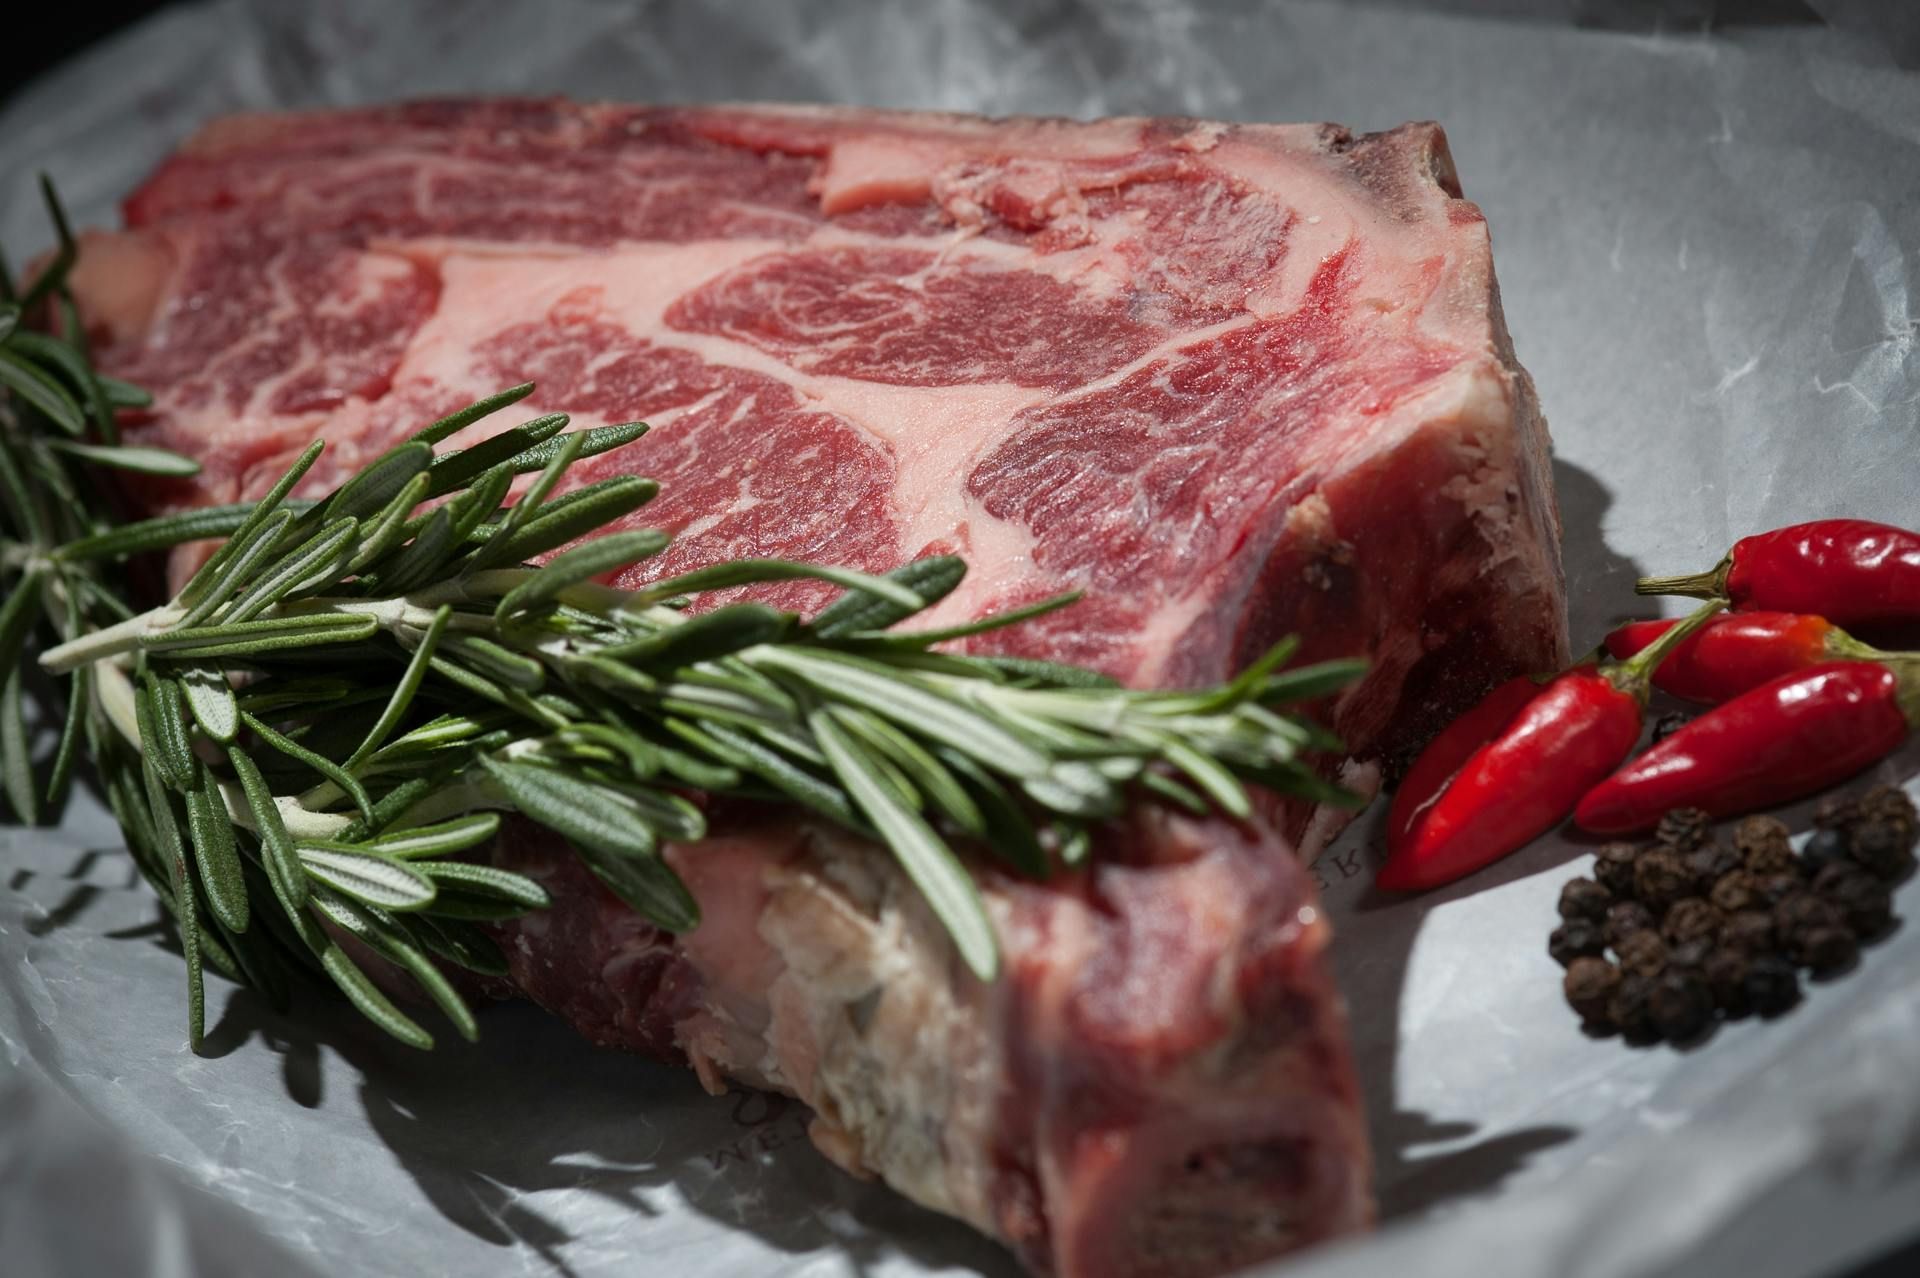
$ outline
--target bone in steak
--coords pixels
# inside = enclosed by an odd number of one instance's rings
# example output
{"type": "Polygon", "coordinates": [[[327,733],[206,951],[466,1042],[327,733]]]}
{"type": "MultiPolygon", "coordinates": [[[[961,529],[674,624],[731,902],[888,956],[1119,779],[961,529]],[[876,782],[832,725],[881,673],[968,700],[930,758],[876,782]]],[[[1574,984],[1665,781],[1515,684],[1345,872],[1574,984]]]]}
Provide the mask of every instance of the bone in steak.
{"type": "MultiPolygon", "coordinates": [[[[979,644],[1092,665],[1141,686],[1217,680],[1289,631],[1305,637],[1304,658],[1365,653],[1372,673],[1335,708],[1358,786],[1496,677],[1564,661],[1564,607],[1545,428],[1504,330],[1482,216],[1460,196],[1440,129],[1422,124],[1357,138],[1334,126],[1237,126],[1173,120],[1017,121],[790,108],[656,110],[543,102],[461,102],[219,121],[190,142],[127,202],[128,232],[89,237],[75,280],[108,370],[157,392],[140,436],[200,457],[201,476],[141,492],[156,509],[257,495],[316,434],[332,444],[310,484],[322,487],[431,417],[522,379],[579,426],[645,417],[653,433],[582,467],[576,483],[623,471],[657,477],[663,495],[634,519],[675,533],[672,552],[626,572],[627,583],[736,555],[780,555],[883,570],[931,550],[963,553],[973,570],[936,622],[1077,587],[1081,605],[979,644]]],[[[695,933],[668,938],[626,911],[549,839],[525,830],[497,855],[547,880],[557,904],[508,938],[517,985],[599,1042],[690,1060],[712,1087],[729,1077],[800,1096],[827,1155],[1009,1241],[1035,1269],[1067,1275],[1205,1275],[1359,1226],[1368,1217],[1365,1138],[1338,1003],[1320,960],[1328,930],[1288,838],[1309,857],[1337,825],[1295,804],[1249,826],[1150,812],[1106,833],[1094,869],[1045,885],[988,877],[1007,973],[991,988],[972,981],[891,861],[857,840],[780,812],[720,812],[712,841],[672,853],[706,915],[695,933]]],[[[796,610],[818,606],[821,589],[796,583],[756,591],[796,610]]]]}

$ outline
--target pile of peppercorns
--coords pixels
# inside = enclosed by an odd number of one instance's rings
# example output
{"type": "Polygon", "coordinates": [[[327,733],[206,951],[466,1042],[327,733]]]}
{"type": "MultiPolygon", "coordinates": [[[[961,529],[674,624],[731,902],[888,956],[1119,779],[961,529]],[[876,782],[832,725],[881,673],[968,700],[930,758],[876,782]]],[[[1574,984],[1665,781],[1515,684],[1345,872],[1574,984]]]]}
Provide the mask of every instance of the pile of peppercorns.
{"type": "Polygon", "coordinates": [[[1598,850],[1593,876],[1568,881],[1558,903],[1564,922],[1551,935],[1549,951],[1565,968],[1565,998],[1593,1033],[1620,1032],[1629,1043],[1691,1043],[1703,1037],[1719,1017],[1778,1016],[1799,1001],[1801,967],[1818,977],[1837,975],[1855,963],[1860,945],[1886,934],[1892,922],[1890,886],[1912,872],[1920,825],[1913,802],[1897,787],[1880,787],[1856,799],[1829,798],[1814,813],[1816,832],[1796,855],[1786,825],[1770,816],[1751,816],[1737,823],[1728,842],[1715,835],[1710,817],[1698,809],[1674,809],[1660,821],[1653,844],[1609,843],[1598,850]]]}

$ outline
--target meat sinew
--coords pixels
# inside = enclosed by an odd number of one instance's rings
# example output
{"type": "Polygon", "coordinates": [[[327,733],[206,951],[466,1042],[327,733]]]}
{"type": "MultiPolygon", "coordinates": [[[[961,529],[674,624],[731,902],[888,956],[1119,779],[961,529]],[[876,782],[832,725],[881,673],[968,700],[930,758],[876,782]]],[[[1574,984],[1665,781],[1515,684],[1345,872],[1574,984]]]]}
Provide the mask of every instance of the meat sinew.
{"type": "MultiPolygon", "coordinates": [[[[75,279],[108,370],[157,392],[143,435],[201,458],[199,478],[141,494],[156,508],[256,495],[317,434],[333,444],[311,484],[326,485],[424,421],[509,383],[537,381],[532,407],[572,413],[576,426],[645,417],[648,437],[583,465],[575,483],[625,471],[657,477],[663,494],[634,520],[675,533],[672,551],[625,574],[627,583],[741,554],[801,557],[881,571],[931,550],[963,553],[973,572],[936,616],[949,621],[1074,587],[1083,604],[976,644],[1096,666],[1136,686],[1212,681],[1293,631],[1308,657],[1366,654],[1373,668],[1335,710],[1358,787],[1496,677],[1565,660],[1564,609],[1545,427],[1504,330],[1482,216],[1460,196],[1440,129],[1422,124],[1357,138],[1334,126],[1238,126],[1172,120],[1015,121],[798,108],[643,109],[544,102],[462,102],[217,122],[188,144],[127,202],[128,232],[89,238],[75,279]]],[[[1209,1275],[1364,1223],[1368,1161],[1338,1002],[1320,962],[1328,931],[1288,841],[1309,859],[1338,824],[1299,805],[1275,805],[1260,824],[1143,814],[1105,834],[1093,869],[1045,885],[988,877],[1007,973],[989,987],[970,978],[908,884],[875,848],[781,812],[724,810],[708,843],[672,854],[705,912],[699,930],[673,939],[626,911],[547,838],[522,830],[498,855],[549,883],[556,907],[519,925],[508,947],[519,986],[599,1042],[690,1060],[712,1087],[729,1077],[803,1098],[825,1154],[1009,1241],[1036,1269],[1068,1275],[1209,1275]]],[[[820,588],[790,583],[756,591],[783,607],[816,608],[820,588]]]]}

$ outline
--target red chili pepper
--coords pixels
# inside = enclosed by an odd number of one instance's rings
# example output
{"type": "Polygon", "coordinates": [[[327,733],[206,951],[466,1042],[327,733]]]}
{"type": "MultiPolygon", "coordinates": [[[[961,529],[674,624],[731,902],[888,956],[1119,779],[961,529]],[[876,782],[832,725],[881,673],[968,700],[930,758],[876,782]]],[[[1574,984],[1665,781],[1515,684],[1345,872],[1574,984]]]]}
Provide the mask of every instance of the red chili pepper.
{"type": "Polygon", "coordinates": [[[1396,853],[1462,766],[1477,750],[1495,738],[1540,691],[1543,683],[1532,676],[1521,675],[1495,686],[1480,702],[1452,722],[1428,743],[1409,769],[1395,793],[1388,817],[1388,848],[1396,853]]]}
{"type": "Polygon", "coordinates": [[[1920,716],[1920,687],[1880,664],[1849,661],[1828,663],[1780,677],[1731,700],[1668,736],[1590,792],[1578,805],[1574,819],[1581,828],[1600,834],[1622,834],[1652,828],[1670,808],[1690,805],[1719,818],[1774,806],[1815,792],[1859,772],[1898,747],[1920,716]]]}
{"type": "Polygon", "coordinates": [[[1494,738],[1471,753],[1442,793],[1417,817],[1376,877],[1377,887],[1397,891],[1433,888],[1491,864],[1551,828],[1571,812],[1583,794],[1623,763],[1640,737],[1650,669],[1725,604],[1717,599],[1626,663],[1578,667],[1556,677],[1527,701],[1494,738]]]}
{"type": "MultiPolygon", "coordinates": [[[[1752,611],[1721,616],[1673,650],[1652,675],[1654,685],[1682,699],[1711,704],[1721,703],[1785,674],[1825,663],[1842,660],[1920,662],[1920,655],[1887,653],[1863,643],[1821,617],[1800,614],[1752,611]]],[[[1613,631],[1604,641],[1608,653],[1618,660],[1631,657],[1678,623],[1675,619],[1632,622],[1613,631]]]]}
{"type": "Polygon", "coordinates": [[[1885,524],[1853,519],[1836,519],[1804,523],[1741,539],[1712,571],[1693,575],[1641,578],[1636,593],[1726,597],[1737,610],[1763,609],[1817,615],[1843,627],[1920,621],[1920,534],[1885,524]]]}

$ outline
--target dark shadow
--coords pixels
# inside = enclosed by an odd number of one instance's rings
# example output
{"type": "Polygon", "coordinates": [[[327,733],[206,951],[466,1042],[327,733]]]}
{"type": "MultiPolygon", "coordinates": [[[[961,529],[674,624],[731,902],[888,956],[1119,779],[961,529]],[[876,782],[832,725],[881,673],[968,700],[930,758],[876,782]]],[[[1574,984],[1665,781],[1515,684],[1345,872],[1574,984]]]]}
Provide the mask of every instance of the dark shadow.
{"type": "Polygon", "coordinates": [[[867,1274],[893,1253],[929,1267],[958,1267],[995,1278],[1021,1273],[1007,1252],[959,1222],[917,1207],[879,1184],[857,1181],[830,1165],[807,1145],[805,1107],[785,1098],[750,1092],[707,1097],[687,1070],[593,1047],[562,1023],[528,1004],[503,1004],[481,1010],[482,1042],[466,1044],[438,1020],[421,1016],[438,1041],[433,1053],[418,1053],[392,1042],[332,996],[307,988],[296,993],[297,1018],[277,1016],[247,990],[235,993],[205,1044],[209,1055],[229,1053],[254,1037],[284,1059],[283,1078],[292,1099],[306,1107],[320,1104],[320,1052],[335,1051],[359,1072],[358,1098],[372,1127],[441,1216],[466,1232],[497,1247],[524,1246],[541,1256],[553,1274],[570,1275],[564,1252],[572,1234],[530,1197],[543,1191],[579,1188],[646,1217],[692,1209],[790,1254],[833,1247],[853,1274],[867,1274]]]}
{"type": "Polygon", "coordinates": [[[1557,456],[1552,464],[1563,531],[1562,552],[1566,576],[1569,625],[1573,653],[1576,657],[1595,647],[1610,629],[1628,619],[1658,615],[1660,601],[1635,597],[1632,585],[1647,570],[1609,547],[1604,537],[1604,519],[1614,500],[1611,492],[1591,473],[1557,456]]]}
{"type": "MultiPolygon", "coordinates": [[[[81,853],[59,878],[75,884],[59,902],[41,912],[29,914],[22,925],[30,936],[41,937],[79,922],[90,908],[100,900],[106,892],[122,890],[131,886],[137,873],[119,850],[90,849],[81,853]],[[103,858],[113,858],[128,872],[124,881],[104,888],[98,884],[84,881],[93,875],[103,858]]],[[[13,891],[23,891],[35,876],[31,870],[16,870],[9,885],[13,891]]]]}

